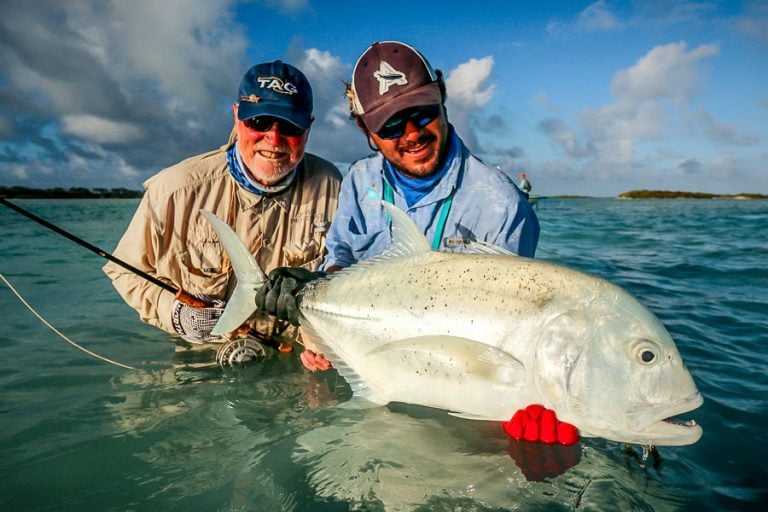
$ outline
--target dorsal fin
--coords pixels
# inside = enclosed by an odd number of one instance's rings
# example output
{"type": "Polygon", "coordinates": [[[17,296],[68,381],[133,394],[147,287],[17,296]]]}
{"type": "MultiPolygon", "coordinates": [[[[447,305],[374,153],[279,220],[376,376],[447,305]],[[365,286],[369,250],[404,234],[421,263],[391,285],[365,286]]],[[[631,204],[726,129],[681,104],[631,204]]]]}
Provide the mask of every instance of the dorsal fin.
{"type": "Polygon", "coordinates": [[[426,253],[432,250],[423,233],[407,215],[407,214],[395,206],[381,200],[381,204],[389,214],[392,221],[392,244],[376,259],[385,259],[397,257],[416,255],[426,253]]]}

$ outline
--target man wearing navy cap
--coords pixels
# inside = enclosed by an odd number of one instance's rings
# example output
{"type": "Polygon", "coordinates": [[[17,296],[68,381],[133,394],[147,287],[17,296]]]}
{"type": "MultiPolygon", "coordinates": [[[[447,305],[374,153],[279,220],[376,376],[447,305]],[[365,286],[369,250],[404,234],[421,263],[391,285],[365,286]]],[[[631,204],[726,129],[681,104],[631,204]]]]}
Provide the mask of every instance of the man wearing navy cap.
{"type": "MultiPolygon", "coordinates": [[[[233,274],[227,257],[214,231],[198,211],[210,211],[228,223],[248,246],[264,272],[283,266],[317,270],[324,256],[326,235],[336,209],[341,177],[336,166],[321,158],[304,152],[312,123],[313,99],[311,87],[303,73],[289,64],[275,61],[254,66],[243,76],[237,101],[233,106],[234,127],[228,143],[216,150],[192,157],[162,171],[144,182],[145,194],[129,226],[114,252],[115,256],[145,272],[168,282],[177,288],[205,300],[205,307],[195,307],[113,263],[106,264],[104,270],[127,303],[137,310],[142,320],[195,344],[227,342],[210,334],[234,286],[233,274]]],[[[272,337],[288,325],[263,314],[256,314],[250,321],[252,329],[263,337],[272,337]]]]}

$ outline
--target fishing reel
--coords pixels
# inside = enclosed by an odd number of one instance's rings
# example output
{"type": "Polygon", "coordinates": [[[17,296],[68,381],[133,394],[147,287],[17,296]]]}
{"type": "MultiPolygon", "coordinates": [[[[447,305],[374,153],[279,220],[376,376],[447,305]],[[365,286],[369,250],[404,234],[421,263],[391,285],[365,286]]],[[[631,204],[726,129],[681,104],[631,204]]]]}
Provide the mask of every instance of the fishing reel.
{"type": "Polygon", "coordinates": [[[238,334],[232,339],[222,344],[217,351],[216,358],[219,365],[223,367],[228,367],[243,366],[248,363],[255,361],[266,356],[266,352],[264,346],[252,336],[248,334],[238,334]]]}

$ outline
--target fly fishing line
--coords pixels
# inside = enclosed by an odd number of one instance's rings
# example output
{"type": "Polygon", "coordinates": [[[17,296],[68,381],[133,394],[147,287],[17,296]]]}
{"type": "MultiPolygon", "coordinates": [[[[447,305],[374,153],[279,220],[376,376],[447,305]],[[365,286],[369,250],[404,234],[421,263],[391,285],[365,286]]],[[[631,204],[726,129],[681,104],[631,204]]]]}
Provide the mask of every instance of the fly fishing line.
{"type": "Polygon", "coordinates": [[[66,336],[52,325],[44,318],[27,302],[10,282],[6,278],[1,272],[0,274],[0,278],[24,305],[43,323],[64,340],[78,349],[96,358],[111,364],[127,369],[135,370],[136,368],[110,359],[95,353],[83,347],[66,336]]]}

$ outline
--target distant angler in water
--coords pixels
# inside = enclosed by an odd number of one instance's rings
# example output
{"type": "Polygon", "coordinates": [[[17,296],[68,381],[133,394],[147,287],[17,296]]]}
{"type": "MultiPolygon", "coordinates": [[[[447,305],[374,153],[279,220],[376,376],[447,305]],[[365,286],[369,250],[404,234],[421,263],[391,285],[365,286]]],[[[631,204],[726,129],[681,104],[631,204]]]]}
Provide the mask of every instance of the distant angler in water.
{"type": "Polygon", "coordinates": [[[519,182],[518,187],[524,194],[527,198],[530,197],[530,193],[532,189],[532,185],[529,179],[527,179],[526,174],[522,171],[519,175],[519,182]]]}

